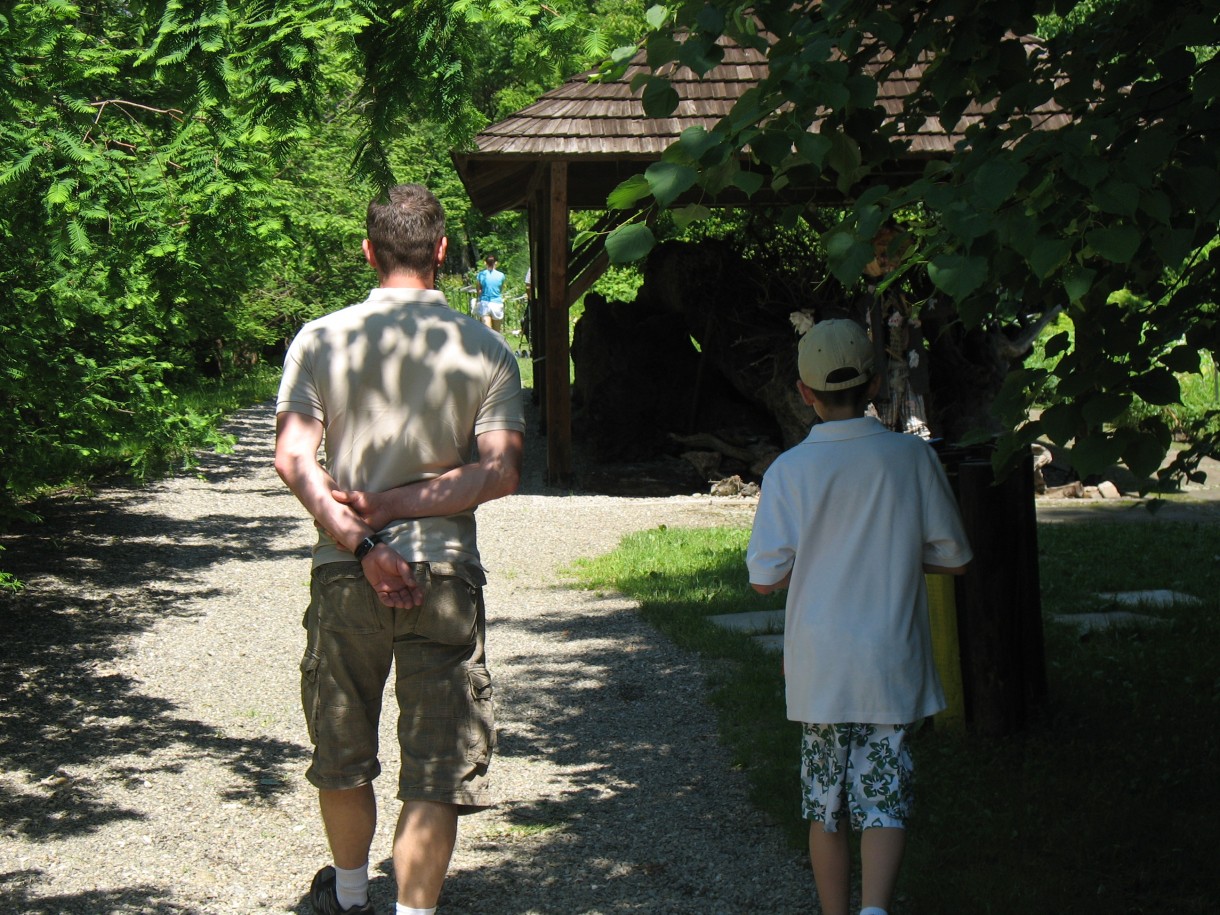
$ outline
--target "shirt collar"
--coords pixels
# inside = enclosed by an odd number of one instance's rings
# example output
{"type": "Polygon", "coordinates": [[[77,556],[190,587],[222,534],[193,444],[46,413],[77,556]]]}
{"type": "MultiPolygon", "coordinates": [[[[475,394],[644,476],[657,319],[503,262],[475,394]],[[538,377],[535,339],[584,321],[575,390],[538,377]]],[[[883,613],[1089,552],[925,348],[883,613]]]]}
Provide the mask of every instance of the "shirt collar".
{"type": "Polygon", "coordinates": [[[396,287],[378,287],[370,291],[368,302],[379,304],[401,304],[412,303],[437,306],[448,307],[448,302],[443,292],[434,289],[426,290],[396,287]]]}
{"type": "Polygon", "coordinates": [[[819,423],[813,426],[805,441],[810,442],[837,441],[855,439],[883,433],[890,431],[878,420],[870,415],[858,418],[819,423]]]}

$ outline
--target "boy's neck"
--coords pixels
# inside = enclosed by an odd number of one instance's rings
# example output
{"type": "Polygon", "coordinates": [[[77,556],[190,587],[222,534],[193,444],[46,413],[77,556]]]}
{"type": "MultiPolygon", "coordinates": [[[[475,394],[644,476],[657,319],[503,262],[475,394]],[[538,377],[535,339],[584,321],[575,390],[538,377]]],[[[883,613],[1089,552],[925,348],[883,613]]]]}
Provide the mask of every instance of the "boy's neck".
{"type": "Polygon", "coordinates": [[[829,422],[844,421],[861,418],[866,415],[867,405],[857,408],[852,406],[832,407],[819,403],[817,411],[823,422],[829,422]]]}

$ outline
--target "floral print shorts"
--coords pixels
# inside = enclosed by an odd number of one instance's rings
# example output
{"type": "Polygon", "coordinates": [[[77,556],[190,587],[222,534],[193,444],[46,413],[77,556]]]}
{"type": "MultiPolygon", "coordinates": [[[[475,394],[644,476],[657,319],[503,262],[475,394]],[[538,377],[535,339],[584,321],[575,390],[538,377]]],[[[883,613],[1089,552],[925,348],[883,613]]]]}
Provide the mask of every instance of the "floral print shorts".
{"type": "Polygon", "coordinates": [[[805,819],[822,823],[827,832],[836,832],[840,822],[850,815],[850,827],[859,830],[876,827],[904,828],[911,813],[913,767],[907,739],[913,726],[846,723],[823,725],[805,723],[801,756],[802,782],[802,812],[805,819]]]}

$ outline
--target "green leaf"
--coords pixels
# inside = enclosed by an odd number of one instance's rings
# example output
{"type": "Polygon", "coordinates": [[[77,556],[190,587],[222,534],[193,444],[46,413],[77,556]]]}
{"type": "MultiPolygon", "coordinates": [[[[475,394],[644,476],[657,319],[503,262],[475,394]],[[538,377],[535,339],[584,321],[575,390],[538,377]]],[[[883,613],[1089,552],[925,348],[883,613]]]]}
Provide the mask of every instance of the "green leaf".
{"type": "Polygon", "coordinates": [[[696,24],[698,28],[706,32],[717,35],[724,31],[726,21],[723,11],[710,4],[705,4],[696,15],[696,24]]]}
{"type": "Polygon", "coordinates": [[[1173,348],[1162,356],[1160,361],[1172,372],[1179,373],[1192,373],[1196,374],[1200,372],[1200,352],[1197,348],[1183,344],[1173,348]]]}
{"type": "Polygon", "coordinates": [[[711,210],[702,205],[692,203],[673,211],[671,215],[678,230],[684,229],[696,222],[708,219],[711,215],[711,210]]]}
{"type": "Polygon", "coordinates": [[[1071,345],[1071,336],[1066,330],[1052,335],[1044,344],[1044,353],[1047,358],[1053,358],[1068,350],[1071,345]]]}
{"type": "Polygon", "coordinates": [[[1093,230],[1086,235],[1087,244],[1099,255],[1112,263],[1127,264],[1132,260],[1141,243],[1141,235],[1137,229],[1127,224],[1093,230]]]}
{"type": "Polygon", "coordinates": [[[1154,432],[1139,432],[1122,448],[1122,461],[1140,481],[1151,477],[1161,465],[1168,451],[1168,442],[1154,432]]]}
{"type": "Polygon", "coordinates": [[[742,170],[733,176],[732,184],[743,191],[750,198],[755,193],[761,188],[764,182],[764,178],[760,173],[742,170]]]}
{"type": "Polygon", "coordinates": [[[55,182],[47,191],[44,201],[49,205],[62,205],[68,203],[74,196],[78,182],[74,179],[64,179],[55,182]]]}
{"type": "Polygon", "coordinates": [[[980,206],[989,211],[993,211],[997,209],[1011,198],[1020,182],[1029,169],[1025,164],[1009,158],[993,159],[981,166],[973,176],[974,199],[980,206]]]}
{"type": "Polygon", "coordinates": [[[623,264],[633,262],[647,255],[655,245],[655,237],[649,226],[639,223],[632,223],[615,229],[607,238],[606,247],[611,264],[623,264]]]}
{"type": "Polygon", "coordinates": [[[1169,196],[1161,191],[1145,191],[1140,194],[1140,201],[1139,208],[1157,222],[1163,225],[1170,225],[1173,217],[1172,206],[1169,196]]]}
{"type": "Polygon", "coordinates": [[[793,148],[791,139],[784,132],[776,130],[769,130],[764,132],[750,143],[751,152],[763,163],[773,166],[777,166],[790,156],[793,148]]]}
{"type": "Polygon", "coordinates": [[[803,159],[819,168],[824,165],[832,147],[831,139],[821,134],[805,133],[796,138],[795,143],[796,153],[803,159]]]}
{"type": "Polygon", "coordinates": [[[1036,241],[1029,259],[1029,265],[1039,279],[1044,279],[1052,273],[1067,259],[1071,252],[1071,242],[1064,239],[1052,238],[1043,238],[1036,241]]]}
{"type": "Polygon", "coordinates": [[[723,51],[715,42],[702,40],[695,38],[690,38],[681,44],[679,52],[679,61],[701,77],[718,65],[723,58],[723,51]]]}
{"type": "Polygon", "coordinates": [[[666,78],[651,76],[647,78],[642,100],[645,113],[650,117],[658,118],[670,116],[677,107],[680,100],[677,92],[666,78]]]}
{"type": "Polygon", "coordinates": [[[865,266],[874,259],[875,255],[871,242],[857,238],[854,233],[846,229],[834,229],[823,237],[829,263],[833,274],[844,286],[850,287],[858,281],[865,266]]]}
{"type": "Polygon", "coordinates": [[[1091,426],[1100,426],[1111,422],[1123,414],[1129,408],[1133,398],[1128,394],[1113,392],[1100,392],[1085,400],[1083,407],[1083,415],[1086,422],[1091,426]]]}
{"type": "Polygon", "coordinates": [[[707,151],[721,142],[718,137],[701,126],[694,126],[684,129],[676,144],[680,150],[694,160],[699,162],[707,151]]]}
{"type": "Polygon", "coordinates": [[[1047,374],[1045,370],[1016,367],[1008,372],[992,404],[993,411],[1008,425],[1014,417],[1028,416],[1028,411],[1033,392],[1040,388],[1047,374]]]}
{"type": "Polygon", "coordinates": [[[631,60],[635,56],[639,49],[636,45],[627,45],[618,47],[612,51],[610,56],[612,61],[617,64],[625,63],[631,60]]]}
{"type": "Polygon", "coordinates": [[[1083,478],[1103,471],[1117,463],[1122,457],[1123,443],[1104,431],[1097,430],[1091,432],[1082,438],[1078,438],[1070,451],[1070,459],[1073,466],[1083,478]]]}
{"type": "Polygon", "coordinates": [[[1134,216],[1140,200],[1139,188],[1134,184],[1116,180],[1104,182],[1093,194],[1093,201],[1105,212],[1130,217],[1134,216]]]}
{"type": "Polygon", "coordinates": [[[607,204],[610,209],[634,209],[639,201],[649,196],[652,192],[650,183],[645,175],[634,175],[624,180],[608,195],[607,204]]]}
{"type": "Polygon", "coordinates": [[[861,152],[859,146],[854,139],[841,132],[836,131],[830,135],[831,146],[827,159],[827,164],[840,175],[839,179],[836,183],[840,191],[846,192],[855,181],[857,172],[861,165],[861,152]]]}
{"type": "Polygon", "coordinates": [[[663,161],[654,163],[646,169],[645,178],[651,193],[662,207],[667,207],[683,193],[695,185],[699,173],[691,167],[663,161]]]}
{"type": "Polygon", "coordinates": [[[1070,301],[1074,303],[1080,301],[1090,290],[1096,275],[1094,270],[1073,264],[1063,270],[1063,285],[1070,301]]]}
{"type": "Polygon", "coordinates": [[[1064,446],[1075,437],[1080,428],[1081,422],[1081,416],[1078,407],[1073,403],[1060,402],[1049,407],[1043,411],[1040,417],[1040,422],[1044,431],[1053,443],[1064,446]]]}
{"type": "Polygon", "coordinates": [[[1158,226],[1151,234],[1154,249],[1158,257],[1169,267],[1175,269],[1179,267],[1190,254],[1193,247],[1194,231],[1189,228],[1170,229],[1158,226]]]}
{"type": "Polygon", "coordinates": [[[1156,368],[1131,380],[1131,387],[1134,393],[1147,403],[1156,406],[1162,406],[1180,403],[1181,397],[1181,388],[1176,376],[1166,369],[1156,368]]]}
{"type": "Polygon", "coordinates": [[[664,5],[657,4],[648,8],[645,14],[645,19],[649,26],[654,30],[659,30],[664,26],[669,14],[668,10],[664,5]]]}
{"type": "Polygon", "coordinates": [[[988,264],[985,258],[960,255],[939,255],[932,260],[928,267],[929,277],[936,286],[956,301],[960,301],[983,285],[988,275],[988,264]]]}

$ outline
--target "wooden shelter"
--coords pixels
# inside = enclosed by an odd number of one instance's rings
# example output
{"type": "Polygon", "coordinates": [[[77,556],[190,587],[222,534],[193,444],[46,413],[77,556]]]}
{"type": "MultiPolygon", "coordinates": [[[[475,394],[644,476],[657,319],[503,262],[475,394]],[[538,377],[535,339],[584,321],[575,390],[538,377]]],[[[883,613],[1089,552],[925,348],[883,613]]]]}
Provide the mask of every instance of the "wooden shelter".
{"type": "MultiPolygon", "coordinates": [[[[543,371],[535,373],[535,385],[544,403],[544,422],[548,440],[548,483],[563,487],[572,483],[572,457],[568,317],[570,307],[605,271],[609,261],[600,239],[574,251],[569,242],[569,209],[605,210],[607,196],[621,181],[645,171],[690,126],[711,129],[766,72],[767,62],[761,53],[722,41],[723,61],[701,78],[685,67],[667,73],[680,100],[671,117],[646,117],[641,99],[629,87],[634,75],[650,71],[641,51],[619,81],[590,81],[591,72],[575,76],[534,103],[476,135],[473,150],[453,153],[454,162],[474,205],[487,214],[524,209],[528,214],[533,299],[530,303],[536,353],[541,350],[543,371]]],[[[951,133],[930,117],[915,134],[900,136],[908,151],[887,179],[899,181],[920,174],[927,159],[946,156],[979,114],[969,110],[951,133]]],[[[843,202],[827,182],[817,187],[789,187],[783,200],[765,192],[747,200],[740,192],[729,192],[711,202],[718,207],[782,203],[843,202]]],[[[920,74],[909,72],[880,81],[877,102],[892,116],[897,116],[920,74]]],[[[606,232],[616,225],[613,211],[598,228],[606,232]]]]}

